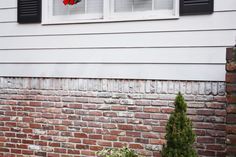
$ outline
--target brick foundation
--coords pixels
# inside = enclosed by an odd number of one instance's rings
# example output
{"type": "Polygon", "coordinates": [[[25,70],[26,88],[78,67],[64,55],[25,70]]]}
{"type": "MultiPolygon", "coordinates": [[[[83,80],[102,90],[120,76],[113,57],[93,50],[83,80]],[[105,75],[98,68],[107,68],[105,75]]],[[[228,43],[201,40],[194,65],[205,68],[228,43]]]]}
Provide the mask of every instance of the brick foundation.
{"type": "Polygon", "coordinates": [[[227,134],[227,156],[231,157],[235,157],[236,155],[236,48],[230,48],[228,49],[227,50],[227,57],[226,55],[227,63],[226,68],[227,72],[226,77],[226,83],[227,101],[227,119],[226,117],[227,123],[227,130],[226,128],[227,134]]]}
{"type": "MultiPolygon", "coordinates": [[[[197,133],[196,146],[200,156],[215,157],[225,156],[226,124],[225,82],[201,82],[179,81],[134,80],[85,79],[54,79],[32,78],[0,78],[0,156],[9,156],[16,157],[33,155],[34,156],[62,157],[71,156],[94,156],[96,151],[100,150],[106,147],[120,147],[127,146],[137,150],[141,155],[160,157],[159,152],[164,142],[165,126],[170,113],[173,109],[173,101],[178,91],[182,92],[188,104],[188,113],[194,124],[194,129],[197,133]]],[[[228,104],[227,111],[235,113],[235,108],[228,104]]],[[[235,127],[232,126],[231,132],[235,134],[235,127]]],[[[235,136],[231,142],[235,144],[235,136]]],[[[230,115],[228,113],[228,123],[230,119],[230,115]]],[[[232,140],[230,135],[227,137],[232,140]]]]}

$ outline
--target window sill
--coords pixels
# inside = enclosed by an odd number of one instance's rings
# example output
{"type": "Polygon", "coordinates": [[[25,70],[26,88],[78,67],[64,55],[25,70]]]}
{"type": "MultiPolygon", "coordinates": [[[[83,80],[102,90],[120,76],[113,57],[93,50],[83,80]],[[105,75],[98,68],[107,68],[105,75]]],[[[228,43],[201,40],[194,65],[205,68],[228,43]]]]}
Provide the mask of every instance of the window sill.
{"type": "Polygon", "coordinates": [[[78,24],[95,23],[105,23],[120,22],[124,22],[141,21],[145,21],[162,20],[172,20],[179,19],[179,15],[174,15],[176,16],[171,15],[167,15],[163,16],[164,15],[158,16],[154,15],[156,16],[152,16],[146,17],[147,16],[141,17],[134,17],[130,16],[124,17],[112,17],[104,19],[105,18],[95,19],[83,19],[75,20],[77,19],[69,20],[63,20],[47,19],[43,19],[42,24],[42,25],[67,24],[78,24]]]}

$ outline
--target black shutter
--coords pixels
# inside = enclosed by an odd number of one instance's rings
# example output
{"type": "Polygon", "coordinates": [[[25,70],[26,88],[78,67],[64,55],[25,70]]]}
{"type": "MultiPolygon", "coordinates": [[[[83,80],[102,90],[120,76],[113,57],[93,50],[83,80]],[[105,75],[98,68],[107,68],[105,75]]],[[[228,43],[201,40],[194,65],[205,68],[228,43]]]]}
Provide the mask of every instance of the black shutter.
{"type": "Polygon", "coordinates": [[[213,13],[214,4],[214,0],[180,0],[180,15],[186,15],[203,14],[209,14],[213,13]]]}
{"type": "Polygon", "coordinates": [[[17,19],[18,23],[37,23],[41,22],[41,0],[18,0],[18,4],[17,19]]]}

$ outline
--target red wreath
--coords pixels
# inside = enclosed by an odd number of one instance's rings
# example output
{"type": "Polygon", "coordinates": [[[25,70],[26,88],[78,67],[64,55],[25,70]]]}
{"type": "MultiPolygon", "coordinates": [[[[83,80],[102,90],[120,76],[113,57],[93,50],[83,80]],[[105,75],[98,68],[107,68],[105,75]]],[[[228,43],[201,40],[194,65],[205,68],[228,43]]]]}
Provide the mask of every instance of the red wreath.
{"type": "Polygon", "coordinates": [[[64,5],[72,5],[76,4],[82,0],[65,0],[63,1],[64,5]]]}

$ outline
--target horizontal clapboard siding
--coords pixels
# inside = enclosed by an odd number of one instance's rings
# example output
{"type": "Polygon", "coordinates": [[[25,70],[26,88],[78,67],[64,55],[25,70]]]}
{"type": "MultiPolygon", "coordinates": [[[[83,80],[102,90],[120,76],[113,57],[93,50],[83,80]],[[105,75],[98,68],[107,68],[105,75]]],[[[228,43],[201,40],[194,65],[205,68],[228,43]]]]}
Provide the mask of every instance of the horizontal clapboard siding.
{"type": "Polygon", "coordinates": [[[79,24],[57,25],[49,25],[33,24],[21,25],[16,23],[17,12],[16,5],[16,0],[9,0],[8,2],[0,0],[0,76],[44,77],[65,77],[94,78],[149,79],[180,80],[197,80],[224,81],[225,77],[225,48],[235,44],[236,28],[236,21],[232,19],[236,18],[236,0],[231,0],[224,1],[220,0],[215,0],[215,12],[211,15],[182,16],[176,20],[139,21],[127,22],[79,24]]]}
{"type": "Polygon", "coordinates": [[[192,31],[209,30],[232,29],[236,29],[236,20],[231,20],[236,17],[236,11],[232,12],[220,12],[209,15],[187,16],[182,16],[180,19],[176,20],[147,21],[132,22],[106,23],[107,24],[100,23],[86,24],[82,24],[74,25],[76,24],[62,25],[46,25],[42,26],[41,24],[23,25],[20,25],[16,23],[1,23],[0,27],[5,29],[0,29],[0,36],[23,36],[42,35],[40,36],[47,35],[53,35],[76,34],[87,34],[124,33],[139,32],[137,33],[150,32],[158,32],[175,31],[173,32],[182,31],[192,31]]]}
{"type": "Polygon", "coordinates": [[[101,63],[110,64],[114,63],[135,64],[166,64],[170,63],[175,64],[225,64],[225,54],[224,52],[225,48],[133,48],[131,49],[68,49],[46,50],[0,50],[0,63],[40,63],[44,64],[51,63],[55,63],[60,64],[65,63],[69,64],[82,63],[86,64],[87,63],[92,64],[101,63]]]}
{"type": "Polygon", "coordinates": [[[0,9],[2,8],[6,9],[4,8],[16,8],[17,6],[17,0],[1,0],[0,3],[0,9]]]}
{"type": "Polygon", "coordinates": [[[119,34],[81,35],[54,36],[46,36],[12,37],[4,37],[0,38],[0,43],[2,44],[0,49],[38,49],[45,48],[43,49],[52,48],[88,48],[118,48],[141,47],[187,47],[218,46],[230,46],[234,45],[235,40],[236,30],[231,30],[229,31],[212,31],[190,32],[181,32],[151,33],[135,33],[119,34]]]}
{"type": "Polygon", "coordinates": [[[12,75],[24,77],[30,76],[33,77],[72,77],[87,78],[89,75],[89,78],[118,78],[122,79],[126,78],[135,79],[144,79],[181,80],[210,80],[215,81],[224,80],[225,72],[224,73],[225,65],[187,65],[185,66],[181,64],[165,64],[161,65],[151,64],[129,64],[128,66],[125,64],[97,64],[95,65],[87,64],[30,64],[32,65],[25,64],[1,64],[1,70],[2,76],[12,76],[12,75]]]}
{"type": "MultiPolygon", "coordinates": [[[[215,5],[215,11],[228,10],[236,10],[235,0],[227,0],[227,4],[224,0],[214,0],[215,2],[214,1],[215,5]]],[[[17,0],[1,0],[0,3],[0,8],[9,8],[16,7],[17,5],[17,0]]]]}
{"type": "Polygon", "coordinates": [[[0,24],[4,22],[16,22],[17,20],[17,9],[0,9],[0,24]]]}

